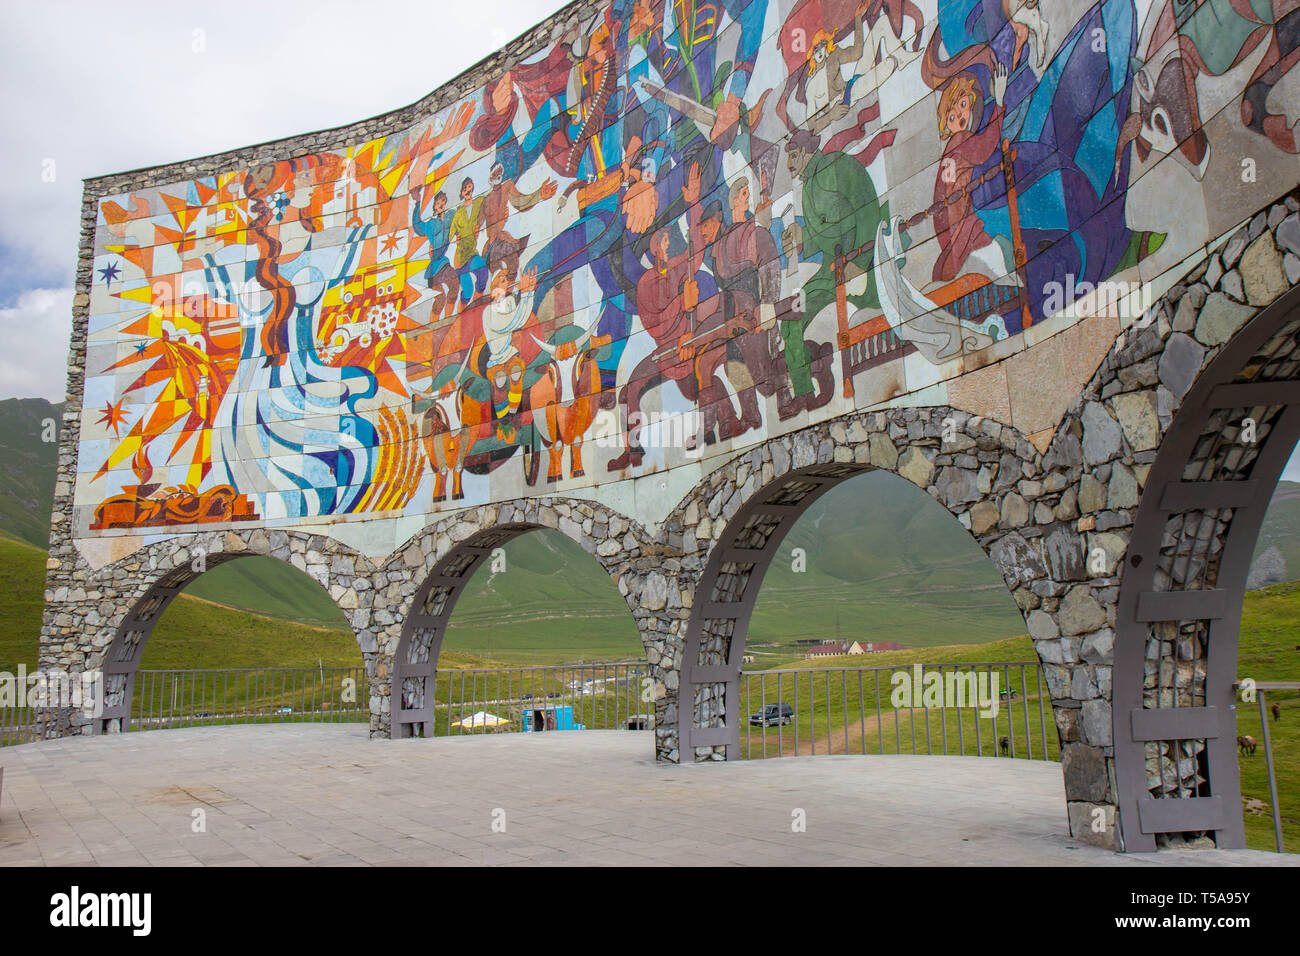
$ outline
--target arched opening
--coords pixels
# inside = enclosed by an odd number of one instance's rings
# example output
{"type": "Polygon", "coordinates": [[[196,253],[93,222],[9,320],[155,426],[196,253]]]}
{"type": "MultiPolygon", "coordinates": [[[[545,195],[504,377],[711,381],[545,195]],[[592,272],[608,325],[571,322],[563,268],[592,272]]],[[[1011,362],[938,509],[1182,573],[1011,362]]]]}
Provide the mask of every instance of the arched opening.
{"type": "Polygon", "coordinates": [[[516,667],[578,663],[640,660],[645,652],[635,622],[609,574],[581,546],[555,529],[541,527],[507,541],[479,565],[460,596],[449,619],[442,652],[516,667]]]}
{"type": "Polygon", "coordinates": [[[808,641],[900,643],[909,648],[951,644],[980,644],[1024,634],[1024,620],[997,570],[973,538],[946,509],[912,482],[877,468],[840,483],[811,503],[781,543],[759,593],[745,653],[761,665],[765,655],[781,661],[798,653],[808,641]],[[924,624],[917,621],[918,610],[924,613],[924,624]]]}
{"type": "Polygon", "coordinates": [[[274,719],[368,719],[367,664],[348,621],[316,580],[291,564],[263,555],[246,552],[204,553],[196,547],[180,555],[178,566],[162,574],[126,615],[104,657],[104,708],[92,723],[94,733],[274,719]]]}
{"type": "Polygon", "coordinates": [[[1236,741],[1238,650],[1244,592],[1255,545],[1273,492],[1300,435],[1300,289],[1291,289],[1240,329],[1191,387],[1165,435],[1149,474],[1127,553],[1118,602],[1113,698],[1114,752],[1121,832],[1125,850],[1154,850],[1161,834],[1212,834],[1219,848],[1245,846],[1236,741]]]}
{"type": "Polygon", "coordinates": [[[1247,576],[1238,649],[1238,677],[1255,681],[1253,704],[1239,691],[1236,715],[1236,732],[1239,737],[1238,758],[1245,839],[1249,849],[1300,851],[1300,763],[1293,758],[1300,753],[1300,661],[1300,445],[1296,446],[1270,499],[1247,576]]]}
{"type": "Polygon", "coordinates": [[[639,683],[645,674],[644,651],[635,622],[607,567],[567,536],[540,523],[524,521],[500,525],[477,533],[439,559],[415,595],[403,626],[393,666],[391,726],[394,737],[432,736],[451,732],[502,729],[530,731],[582,726],[628,726],[642,707],[639,683]],[[574,618],[564,612],[565,601],[582,593],[602,623],[581,637],[573,637],[574,618]],[[463,657],[492,659],[486,666],[438,668],[440,655],[454,649],[463,657]],[[581,590],[559,573],[568,570],[584,581],[581,590]],[[587,708],[601,720],[581,719],[587,708]]]}
{"type": "MultiPolygon", "coordinates": [[[[797,523],[827,494],[855,477],[860,483],[875,471],[873,482],[910,484],[907,494],[929,495],[903,478],[865,464],[842,462],[796,468],[754,492],[730,520],[708,558],[697,591],[683,649],[682,698],[678,714],[678,738],[684,760],[741,757],[740,732],[754,716],[745,714],[750,695],[740,684],[741,672],[750,642],[771,642],[773,634],[756,634],[754,612],[760,601],[760,587],[797,523]]],[[[945,512],[938,520],[946,521],[988,571],[984,582],[997,588],[985,606],[998,612],[989,615],[990,627],[1006,631],[997,636],[1009,638],[1026,633],[1024,622],[995,565],[942,504],[928,499],[924,508],[945,512]]],[[[950,640],[945,643],[966,643],[970,641],[950,640]]]]}
{"type": "Polygon", "coordinates": [[[913,483],[891,472],[877,468],[843,481],[812,502],[787,533],[759,588],[742,660],[740,753],[745,760],[793,755],[882,754],[986,755],[1054,758],[1059,748],[1034,650],[1021,613],[993,562],[953,514],[913,483]],[[982,709],[967,693],[972,678],[996,706],[982,709]],[[953,706],[959,686],[964,706],[953,706]]]}

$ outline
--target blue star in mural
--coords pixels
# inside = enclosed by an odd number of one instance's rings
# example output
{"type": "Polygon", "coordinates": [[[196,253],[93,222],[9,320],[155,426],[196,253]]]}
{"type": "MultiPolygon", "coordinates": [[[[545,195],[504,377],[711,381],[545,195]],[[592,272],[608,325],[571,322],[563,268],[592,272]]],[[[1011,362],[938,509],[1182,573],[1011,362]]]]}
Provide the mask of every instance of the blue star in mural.
{"type": "Polygon", "coordinates": [[[134,347],[138,355],[143,355],[147,349],[147,343],[143,342],[134,347]]]}
{"type": "Polygon", "coordinates": [[[106,285],[120,276],[120,271],[117,263],[110,262],[107,266],[98,270],[106,285]]]}

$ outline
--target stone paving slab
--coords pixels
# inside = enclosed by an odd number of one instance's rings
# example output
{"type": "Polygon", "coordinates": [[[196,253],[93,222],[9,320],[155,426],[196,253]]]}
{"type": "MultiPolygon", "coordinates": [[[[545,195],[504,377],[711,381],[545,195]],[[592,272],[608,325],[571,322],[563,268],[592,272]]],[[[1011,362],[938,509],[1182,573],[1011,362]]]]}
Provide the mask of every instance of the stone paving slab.
{"type": "Polygon", "coordinates": [[[304,724],[183,729],[67,739],[0,749],[5,784],[0,804],[0,865],[661,865],[665,864],[960,865],[1296,865],[1297,858],[1256,851],[1171,851],[1141,855],[1115,854],[1068,839],[1060,766],[1037,761],[915,756],[828,756],[683,766],[654,763],[651,735],[618,731],[371,741],[362,725],[304,724]],[[791,832],[794,812],[804,812],[806,832],[791,832]],[[195,810],[203,810],[207,832],[193,833],[195,810]],[[504,820],[505,832],[494,832],[493,820],[504,820]]]}

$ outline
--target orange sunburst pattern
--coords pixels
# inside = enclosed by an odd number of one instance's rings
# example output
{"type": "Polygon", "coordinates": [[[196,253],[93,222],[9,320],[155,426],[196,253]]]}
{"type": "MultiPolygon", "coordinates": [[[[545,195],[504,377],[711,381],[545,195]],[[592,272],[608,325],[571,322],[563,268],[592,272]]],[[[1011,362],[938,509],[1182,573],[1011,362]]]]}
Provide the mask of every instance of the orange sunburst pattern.
{"type": "MultiPolygon", "coordinates": [[[[188,454],[187,483],[197,487],[211,469],[211,431],[216,411],[228,387],[238,359],[241,331],[229,308],[200,295],[167,300],[177,304],[155,307],[146,315],[122,327],[121,336],[136,341],[130,355],[109,366],[109,370],[140,369],[123,391],[128,394],[159,389],[148,409],[98,469],[98,478],[129,457],[136,457],[160,438],[170,443],[165,456],[169,463],[183,453],[188,454]]],[[[121,424],[120,403],[111,420],[115,427],[121,424]]]]}

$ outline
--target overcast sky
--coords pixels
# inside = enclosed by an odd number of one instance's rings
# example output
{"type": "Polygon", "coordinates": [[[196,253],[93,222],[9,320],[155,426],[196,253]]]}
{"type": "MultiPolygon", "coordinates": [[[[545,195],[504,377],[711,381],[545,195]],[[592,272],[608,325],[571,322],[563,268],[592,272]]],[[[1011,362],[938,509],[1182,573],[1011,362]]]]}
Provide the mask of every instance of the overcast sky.
{"type": "MultiPolygon", "coordinates": [[[[565,5],[561,0],[384,0],[371,4],[306,0],[226,0],[222,2],[66,3],[43,0],[6,7],[0,50],[2,142],[0,149],[0,364],[0,397],[43,397],[58,403],[64,398],[72,289],[77,254],[82,178],[152,166],[352,122],[405,106],[420,98],[565,5]]],[[[1292,458],[1286,477],[1300,481],[1300,459],[1292,458]]]]}
{"type": "Polygon", "coordinates": [[[564,0],[484,0],[450,3],[439,0],[385,0],[370,4],[291,0],[93,4],[40,1],[6,7],[0,50],[2,141],[0,148],[0,326],[6,346],[0,350],[0,397],[43,397],[56,402],[64,399],[71,300],[77,254],[83,178],[162,164],[361,120],[413,103],[565,5],[564,0]]]}

